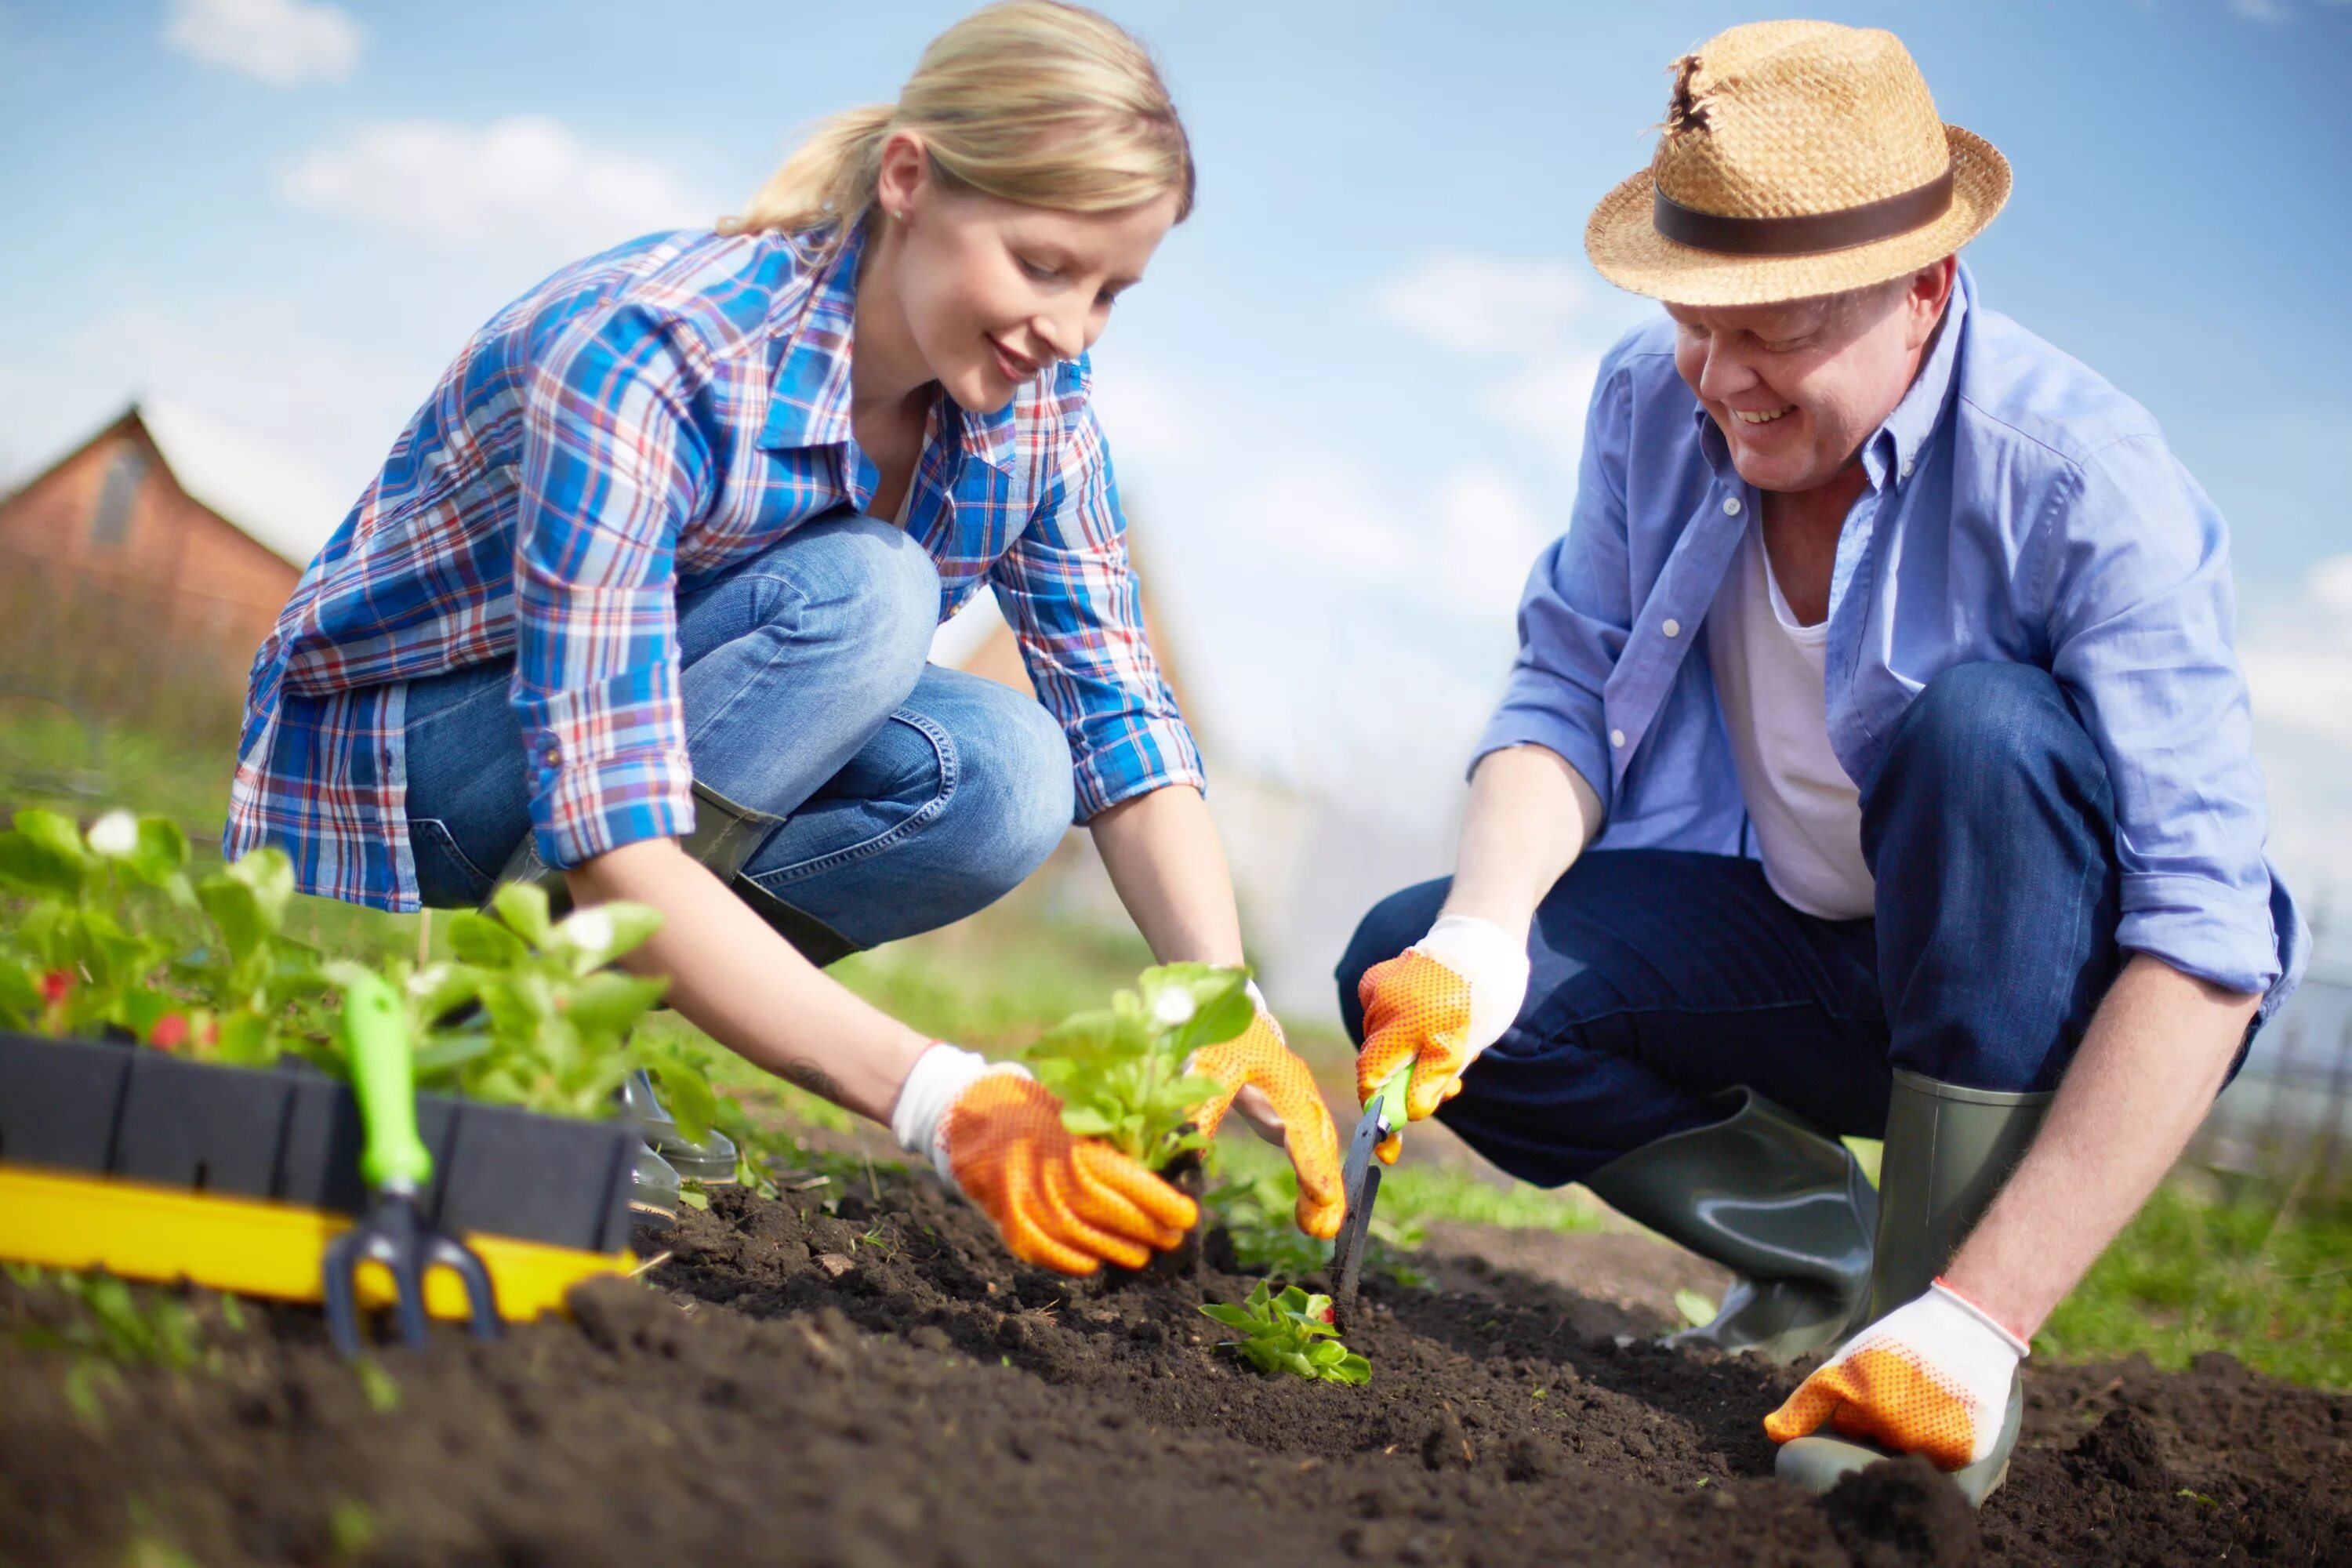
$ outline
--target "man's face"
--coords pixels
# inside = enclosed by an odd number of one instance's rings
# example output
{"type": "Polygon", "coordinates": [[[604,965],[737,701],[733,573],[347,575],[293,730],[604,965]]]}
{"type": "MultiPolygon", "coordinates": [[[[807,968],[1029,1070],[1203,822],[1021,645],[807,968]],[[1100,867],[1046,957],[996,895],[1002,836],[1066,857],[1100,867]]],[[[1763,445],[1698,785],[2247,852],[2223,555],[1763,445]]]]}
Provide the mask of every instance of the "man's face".
{"type": "Polygon", "coordinates": [[[1948,258],[1915,275],[1861,291],[1765,306],[1726,308],[1665,307],[1676,324],[1675,358],[1678,371],[1722,432],[1738,474],[1760,490],[1796,492],[1812,489],[1834,479],[1905,396],[1948,296],[1956,263],[1948,258]]]}

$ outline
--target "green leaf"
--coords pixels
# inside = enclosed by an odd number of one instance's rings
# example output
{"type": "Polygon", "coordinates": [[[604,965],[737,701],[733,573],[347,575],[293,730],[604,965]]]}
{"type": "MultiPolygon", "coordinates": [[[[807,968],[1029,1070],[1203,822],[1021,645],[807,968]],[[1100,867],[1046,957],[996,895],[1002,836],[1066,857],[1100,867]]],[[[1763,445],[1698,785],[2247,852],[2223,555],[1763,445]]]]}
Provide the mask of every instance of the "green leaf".
{"type": "Polygon", "coordinates": [[[275,934],[280,928],[295,889],[291,861],[284,851],[271,845],[252,850],[226,868],[226,875],[249,888],[269,934],[275,934]]]}
{"type": "Polygon", "coordinates": [[[460,961],[488,969],[507,970],[528,959],[529,952],[524,941],[505,926],[475,911],[464,910],[452,915],[447,926],[451,950],[460,961]]]}
{"type": "Polygon", "coordinates": [[[552,933],[547,892],[534,883],[514,882],[499,887],[493,900],[498,915],[509,928],[532,946],[542,949],[549,945],[552,933]]]}
{"type": "Polygon", "coordinates": [[[62,850],[45,837],[26,832],[21,825],[26,816],[52,815],[27,811],[18,813],[19,827],[0,836],[0,883],[28,893],[79,897],[87,858],[77,836],[72,839],[70,852],[62,850]]]}
{"type": "Polygon", "coordinates": [[[125,863],[139,879],[152,887],[165,887],[187,863],[190,848],[184,833],[175,823],[158,816],[140,818],[137,843],[125,863]]]}
{"type": "Polygon", "coordinates": [[[226,871],[205,878],[195,889],[199,904],[219,934],[232,968],[259,952],[274,928],[250,882],[226,871]]]}
{"type": "Polygon", "coordinates": [[[684,1137],[697,1143],[708,1135],[718,1117],[717,1100],[709,1079],[701,1068],[680,1053],[673,1052],[653,1066],[669,1109],[684,1137]]]}
{"type": "Polygon", "coordinates": [[[275,1059],[274,1033],[270,1020],[254,1013],[241,1011],[223,1014],[218,1018],[218,1053],[220,1060],[234,1065],[265,1067],[275,1059]]]}
{"type": "Polygon", "coordinates": [[[1097,1138],[1109,1136],[1117,1128],[1114,1120],[1094,1106],[1066,1103],[1062,1115],[1062,1124],[1073,1136],[1097,1138]]]}
{"type": "Polygon", "coordinates": [[[1242,1308],[1218,1303],[1208,1303],[1200,1306],[1199,1310],[1216,1321],[1233,1327],[1248,1329],[1259,1321],[1242,1308]]]}
{"type": "Polygon", "coordinates": [[[618,1037],[633,1027],[666,992],[669,982],[664,977],[643,977],[607,972],[594,974],[576,984],[566,997],[562,1011],[576,1030],[618,1037]]]}
{"type": "Polygon", "coordinates": [[[487,1055],[493,1047],[489,1037],[481,1033],[436,1035],[414,1052],[415,1071],[419,1079],[449,1073],[487,1055]]]}
{"type": "Polygon", "coordinates": [[[1717,1303],[1701,1292],[1687,1289],[1677,1289],[1674,1294],[1674,1303],[1687,1323],[1694,1326],[1703,1325],[1712,1321],[1717,1313],[1717,1303]]]}

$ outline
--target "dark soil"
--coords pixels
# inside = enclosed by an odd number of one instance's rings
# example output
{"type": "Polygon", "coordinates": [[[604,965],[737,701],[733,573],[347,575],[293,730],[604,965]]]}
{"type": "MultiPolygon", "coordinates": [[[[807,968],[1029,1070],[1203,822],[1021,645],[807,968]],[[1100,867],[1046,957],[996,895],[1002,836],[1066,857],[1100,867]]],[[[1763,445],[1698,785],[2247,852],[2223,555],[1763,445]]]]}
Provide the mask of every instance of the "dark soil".
{"type": "Polygon", "coordinates": [[[574,1322],[532,1325],[488,1346],[444,1331],[428,1352],[383,1352],[397,1408],[331,1354],[314,1310],[249,1309],[244,1332],[214,1327],[217,1364],[180,1373],[139,1366],[96,1377],[23,1331],[65,1310],[51,1287],[0,1287],[0,1563],[850,1564],[1562,1563],[2352,1563],[2352,1399],[2282,1385],[2216,1356],[2179,1375],[2132,1363],[2029,1369],[2030,1424],[2009,1485],[1975,1517],[1922,1461],[1879,1467],[1818,1502],[1775,1483],[1759,1419],[1796,1382],[1797,1371],[1653,1348],[1660,1317],[1454,1254],[1433,1291],[1370,1283],[1364,1323],[1349,1338],[1376,1371],[1360,1389],[1256,1377],[1214,1347],[1219,1327],[1194,1310],[1205,1295],[1235,1301],[1251,1282],[1209,1265],[1200,1279],[1076,1283],[1012,1263],[979,1216],[924,1181],[838,1200],[839,1212],[726,1193],[684,1222],[648,1284],[604,1283],[579,1295],[574,1322]]]}

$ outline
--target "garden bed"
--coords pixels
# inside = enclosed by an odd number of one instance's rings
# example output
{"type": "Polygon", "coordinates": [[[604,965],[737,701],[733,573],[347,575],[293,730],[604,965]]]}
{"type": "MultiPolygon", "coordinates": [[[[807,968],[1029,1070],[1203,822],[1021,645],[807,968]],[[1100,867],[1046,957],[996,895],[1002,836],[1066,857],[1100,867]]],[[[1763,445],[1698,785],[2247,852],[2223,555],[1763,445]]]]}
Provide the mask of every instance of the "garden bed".
{"type": "Polygon", "coordinates": [[[73,1356],[27,1343],[68,1308],[53,1285],[0,1284],[0,1561],[16,1563],[2336,1563],[2352,1561],[2352,1399],[2271,1382],[2218,1356],[2175,1374],[2142,1363],[2029,1368],[2029,1426],[2009,1485],[1973,1520],[1933,1478],[1890,1468],[1818,1505],[1774,1483],[1759,1419],[1796,1381],[1794,1371],[1652,1348],[1657,1317],[1565,1291],[1517,1269],[1446,1265],[1437,1291],[1370,1284],[1370,1317],[1349,1339],[1375,1369],[1363,1388],[1261,1378],[1235,1365],[1198,1302],[1239,1300],[1252,1281],[1211,1267],[1201,1280],[1105,1287],[1041,1273],[1011,1261],[981,1218],[928,1181],[884,1179],[835,1199],[719,1193],[707,1215],[688,1211],[647,1283],[599,1282],[579,1295],[576,1322],[531,1325],[486,1346],[444,1331],[427,1354],[383,1353],[394,1391],[334,1359],[314,1310],[245,1308],[241,1331],[199,1301],[214,1353],[188,1371],[131,1366],[76,1383],[73,1356]]]}

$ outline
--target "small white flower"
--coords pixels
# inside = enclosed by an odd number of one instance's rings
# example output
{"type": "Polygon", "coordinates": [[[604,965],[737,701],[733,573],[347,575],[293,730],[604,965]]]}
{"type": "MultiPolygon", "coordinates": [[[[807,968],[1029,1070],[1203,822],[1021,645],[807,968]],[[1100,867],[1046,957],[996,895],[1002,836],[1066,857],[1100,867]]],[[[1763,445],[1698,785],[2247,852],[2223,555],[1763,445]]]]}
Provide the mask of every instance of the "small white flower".
{"type": "Polygon", "coordinates": [[[448,965],[436,963],[415,972],[408,979],[406,988],[411,996],[421,998],[430,994],[441,982],[446,973],[448,965]]]}
{"type": "Polygon", "coordinates": [[[122,858],[133,852],[138,845],[138,826],[135,817],[126,810],[118,809],[104,814],[88,830],[87,840],[92,852],[110,858],[122,858]]]}
{"type": "Polygon", "coordinates": [[[1156,1021],[1163,1026],[1175,1027],[1189,1022],[1196,1013],[1196,1003],[1188,990],[1171,989],[1160,994],[1154,1003],[1153,1015],[1156,1021]]]}
{"type": "Polygon", "coordinates": [[[601,952],[610,947],[615,939],[615,930],[610,914],[599,907],[577,910],[558,928],[566,940],[582,952],[601,952]]]}

